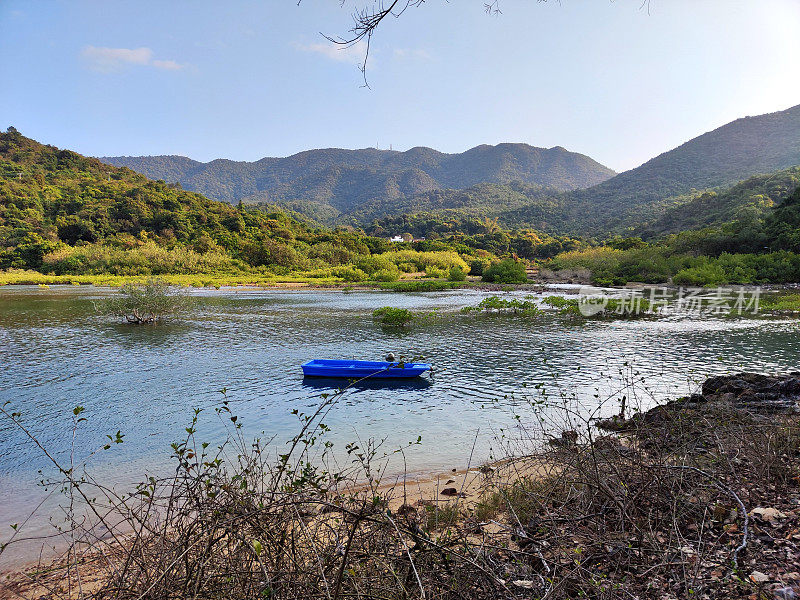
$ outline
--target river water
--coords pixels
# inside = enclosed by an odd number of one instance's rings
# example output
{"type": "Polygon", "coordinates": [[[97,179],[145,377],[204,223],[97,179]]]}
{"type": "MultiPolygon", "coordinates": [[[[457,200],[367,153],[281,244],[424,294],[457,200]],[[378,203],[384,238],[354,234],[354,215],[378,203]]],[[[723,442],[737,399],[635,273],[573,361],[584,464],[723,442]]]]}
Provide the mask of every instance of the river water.
{"type": "MultiPolygon", "coordinates": [[[[0,287],[0,403],[22,415],[22,423],[58,460],[69,461],[73,437],[73,407],[85,407],[74,437],[74,456],[85,457],[120,431],[125,442],[91,456],[88,467],[97,478],[124,484],[169,468],[170,443],[181,439],[196,407],[201,409],[197,438],[214,443],[223,440],[230,422],[213,411],[226,397],[246,436],[270,439],[277,450],[298,431],[298,419],[291,411],[312,412],[322,397],[342,384],[334,380],[303,380],[300,363],[313,358],[380,358],[389,351],[408,357],[422,356],[435,367],[435,375],[413,383],[360,385],[346,392],[324,419],[335,451],[351,441],[377,439],[387,452],[421,438],[388,471],[432,472],[460,468],[489,459],[501,444],[535,422],[533,407],[546,396],[549,403],[569,402],[587,415],[608,398],[600,413],[613,412],[622,393],[643,406],[691,392],[708,375],[738,370],[775,371],[797,369],[800,345],[796,321],[781,319],[741,319],[674,317],[628,321],[592,321],[579,324],[553,318],[530,319],[501,315],[461,314],[460,308],[476,304],[489,293],[474,291],[399,294],[384,292],[212,290],[198,291],[198,310],[175,322],[153,326],[129,326],[99,314],[94,305],[114,291],[102,288],[69,286],[37,287],[0,287]],[[433,314],[402,332],[381,330],[369,316],[374,309],[387,304],[433,314]]],[[[43,497],[38,471],[53,472],[42,452],[9,420],[0,418],[0,541],[43,497]]],[[[45,524],[53,502],[46,503],[32,523],[45,524]]]]}

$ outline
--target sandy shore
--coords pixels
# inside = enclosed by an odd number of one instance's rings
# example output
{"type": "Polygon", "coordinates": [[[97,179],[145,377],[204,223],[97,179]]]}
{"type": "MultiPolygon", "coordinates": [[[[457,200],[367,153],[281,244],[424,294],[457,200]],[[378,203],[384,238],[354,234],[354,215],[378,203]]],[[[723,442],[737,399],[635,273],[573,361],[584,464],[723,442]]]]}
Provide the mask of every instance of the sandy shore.
{"type": "MultiPolygon", "coordinates": [[[[388,510],[395,514],[410,510],[422,510],[426,507],[456,505],[463,511],[470,512],[485,494],[495,487],[499,481],[508,481],[518,477],[530,475],[543,467],[534,460],[527,459],[523,461],[503,460],[473,467],[418,475],[402,475],[386,478],[374,484],[359,484],[342,491],[342,495],[376,494],[388,500],[388,510]]],[[[24,598],[42,600],[55,597],[69,597],[62,595],[65,577],[68,573],[76,571],[75,564],[68,561],[62,556],[51,558],[41,558],[23,562],[0,575],[0,600],[24,598]],[[57,588],[62,590],[56,595],[57,588]]],[[[83,592],[90,593],[103,582],[107,572],[108,556],[93,549],[77,558],[83,592]]]]}

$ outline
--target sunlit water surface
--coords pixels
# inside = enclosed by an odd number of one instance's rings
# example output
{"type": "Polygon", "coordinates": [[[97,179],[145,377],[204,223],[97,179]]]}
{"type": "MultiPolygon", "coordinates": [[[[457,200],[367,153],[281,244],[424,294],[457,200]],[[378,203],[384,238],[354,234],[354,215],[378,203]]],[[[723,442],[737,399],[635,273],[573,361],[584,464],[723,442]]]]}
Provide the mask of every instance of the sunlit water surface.
{"type": "MultiPolygon", "coordinates": [[[[124,433],[124,442],[91,457],[90,471],[104,481],[126,484],[168,469],[170,444],[181,437],[196,407],[201,409],[198,437],[214,444],[224,439],[230,421],[214,412],[226,396],[246,436],[268,438],[278,450],[299,430],[293,411],[312,412],[325,394],[343,385],[335,380],[304,380],[299,365],[312,358],[379,358],[389,351],[408,357],[421,355],[435,366],[435,375],[412,383],[358,386],[345,393],[325,418],[336,453],[349,442],[376,438],[387,452],[423,437],[388,468],[388,473],[441,471],[483,461],[500,451],[499,439],[519,437],[521,429],[535,423],[531,403],[546,394],[551,402],[574,397],[585,413],[604,400],[625,394],[645,405],[691,392],[706,375],[737,370],[777,371],[797,368],[800,349],[796,323],[787,320],[686,318],[568,324],[556,319],[531,320],[497,315],[462,315],[460,308],[478,303],[487,293],[472,291],[397,294],[382,292],[220,290],[199,292],[199,309],[186,319],[154,326],[129,326],[99,315],[93,304],[114,292],[98,288],[65,286],[44,290],[25,286],[0,288],[0,402],[19,413],[32,434],[61,461],[68,461],[73,428],[72,409],[79,404],[85,408],[75,439],[75,455],[81,458],[106,443],[106,434],[124,433]],[[375,308],[387,305],[440,314],[402,332],[382,331],[369,316],[375,308]],[[646,382],[629,387],[639,377],[646,382]]],[[[43,497],[38,471],[53,472],[41,451],[7,420],[0,419],[0,541],[43,497]]],[[[50,500],[33,521],[34,530],[42,531],[53,508],[50,500]]],[[[612,412],[617,405],[611,400],[600,412],[612,412]]]]}

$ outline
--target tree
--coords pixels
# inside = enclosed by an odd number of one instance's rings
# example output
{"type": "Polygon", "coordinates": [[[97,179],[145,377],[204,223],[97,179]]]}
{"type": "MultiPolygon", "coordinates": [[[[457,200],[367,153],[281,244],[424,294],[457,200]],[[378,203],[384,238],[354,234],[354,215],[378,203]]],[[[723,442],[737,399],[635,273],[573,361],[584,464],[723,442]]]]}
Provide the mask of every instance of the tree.
{"type": "MultiPolygon", "coordinates": [[[[401,17],[408,9],[418,7],[424,4],[426,0],[379,0],[370,6],[356,9],[352,14],[353,25],[346,35],[342,36],[322,35],[333,43],[345,47],[351,47],[361,42],[365,43],[366,47],[363,61],[359,68],[364,76],[365,86],[369,87],[366,78],[366,67],[368,60],[372,36],[383,21],[390,16],[397,18],[401,17]]],[[[485,0],[482,7],[486,14],[496,16],[502,14],[500,0],[485,0]]],[[[650,5],[650,0],[642,0],[641,9],[646,8],[649,15],[650,5]]],[[[536,0],[540,3],[544,3],[549,0],[536,0]]],[[[340,0],[341,5],[345,4],[345,0],[340,0]]],[[[299,4],[303,0],[297,0],[299,4]]]]}
{"type": "Polygon", "coordinates": [[[192,303],[185,289],[172,286],[162,279],[158,278],[150,278],[143,284],[126,284],[120,288],[118,296],[107,301],[104,312],[125,318],[128,323],[135,324],[153,323],[164,318],[178,314],[188,309],[192,303]]]}
{"type": "Polygon", "coordinates": [[[484,270],[482,277],[483,281],[498,283],[523,283],[527,281],[527,275],[525,267],[523,263],[512,258],[509,258],[492,265],[484,270]]]}
{"type": "MultiPolygon", "coordinates": [[[[363,62],[359,68],[364,76],[365,85],[369,86],[366,81],[366,67],[368,60],[372,36],[383,20],[390,16],[398,18],[409,9],[421,6],[427,0],[389,0],[388,3],[381,0],[374,5],[356,9],[353,13],[353,26],[345,36],[334,36],[323,34],[324,37],[333,43],[345,47],[349,47],[364,41],[366,45],[363,62]]],[[[488,14],[501,15],[500,0],[491,0],[483,3],[483,9],[488,14]]],[[[542,3],[548,0],[537,0],[542,3]]]]}

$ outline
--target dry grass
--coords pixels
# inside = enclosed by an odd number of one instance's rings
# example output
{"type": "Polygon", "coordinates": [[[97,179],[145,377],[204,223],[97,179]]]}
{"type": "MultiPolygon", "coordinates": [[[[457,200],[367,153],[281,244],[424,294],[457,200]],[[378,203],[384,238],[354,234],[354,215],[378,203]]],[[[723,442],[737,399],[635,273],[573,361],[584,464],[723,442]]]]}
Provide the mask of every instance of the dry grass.
{"type": "Polygon", "coordinates": [[[103,500],[90,506],[90,524],[74,520],[74,544],[54,570],[34,572],[0,583],[8,597],[156,599],[199,598],[329,599],[664,598],[773,598],[773,588],[798,584],[800,523],[800,426],[797,416],[763,417],[711,405],[691,408],[675,403],[626,422],[621,435],[602,435],[591,425],[555,440],[554,446],[485,470],[483,491],[478,498],[405,503],[397,507],[397,489],[380,487],[374,448],[350,447],[354,468],[339,473],[312,466],[312,451],[329,401],[307,418],[289,453],[271,461],[262,445],[244,441],[235,426],[229,444],[212,452],[194,440],[193,425],[184,443],[174,446],[175,476],[146,482],[132,496],[120,497],[93,482],[73,480],[67,469],[60,470],[73,495],[97,493],[103,500]],[[100,535],[97,524],[121,514],[124,524],[100,535]]]}

